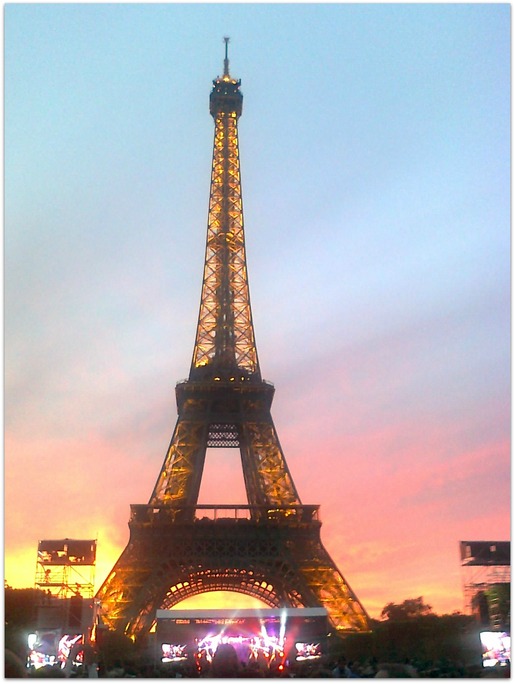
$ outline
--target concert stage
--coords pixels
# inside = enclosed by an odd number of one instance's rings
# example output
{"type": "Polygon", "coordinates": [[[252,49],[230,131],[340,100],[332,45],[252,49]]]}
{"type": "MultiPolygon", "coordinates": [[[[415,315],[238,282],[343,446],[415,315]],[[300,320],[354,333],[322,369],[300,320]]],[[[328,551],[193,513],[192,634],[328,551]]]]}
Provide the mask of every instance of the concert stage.
{"type": "Polygon", "coordinates": [[[245,664],[255,660],[269,666],[273,663],[277,666],[296,661],[315,660],[322,655],[329,626],[327,611],[323,608],[275,608],[271,609],[215,610],[158,610],[156,614],[156,628],[155,637],[156,659],[162,663],[174,663],[194,659],[200,667],[203,662],[210,662],[220,644],[230,643],[234,647],[241,662],[245,664]]]}

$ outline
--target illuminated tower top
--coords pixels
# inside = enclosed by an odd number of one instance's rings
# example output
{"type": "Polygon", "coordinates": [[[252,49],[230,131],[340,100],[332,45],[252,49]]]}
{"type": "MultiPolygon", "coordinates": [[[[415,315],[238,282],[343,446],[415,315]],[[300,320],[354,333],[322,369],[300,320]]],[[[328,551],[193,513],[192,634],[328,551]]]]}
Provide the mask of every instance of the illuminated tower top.
{"type": "Polygon", "coordinates": [[[229,77],[229,69],[228,50],[228,44],[230,40],[230,38],[228,37],[224,37],[225,48],[224,69],[224,78],[225,76],[229,77]]]}
{"type": "Polygon", "coordinates": [[[224,37],[225,47],[224,69],[223,76],[213,80],[213,89],[210,96],[210,113],[215,119],[219,113],[234,113],[238,119],[242,112],[242,103],[243,97],[239,90],[242,81],[231,78],[229,71],[228,46],[229,37],[224,37]]]}
{"type": "Polygon", "coordinates": [[[214,119],[215,125],[205,262],[198,326],[189,380],[211,381],[230,380],[238,382],[261,381],[252,320],[246,262],[237,121],[242,112],[243,96],[239,89],[242,80],[233,79],[229,72],[228,46],[229,38],[225,38],[225,55],[223,76],[215,78],[210,96],[210,112],[214,119]]]}

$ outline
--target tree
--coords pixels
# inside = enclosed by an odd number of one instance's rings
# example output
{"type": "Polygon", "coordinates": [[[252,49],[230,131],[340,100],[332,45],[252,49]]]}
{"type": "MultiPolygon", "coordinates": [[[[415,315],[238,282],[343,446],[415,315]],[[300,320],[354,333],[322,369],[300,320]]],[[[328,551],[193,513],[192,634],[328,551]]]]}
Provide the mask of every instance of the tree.
{"type": "Polygon", "coordinates": [[[37,607],[45,593],[35,588],[13,589],[5,582],[4,596],[5,640],[5,648],[12,651],[17,655],[24,660],[27,650],[27,635],[36,629],[37,607]]]}
{"type": "Polygon", "coordinates": [[[499,583],[490,585],[483,593],[486,601],[486,622],[494,629],[509,629],[510,621],[510,583],[499,583]]]}
{"type": "Polygon", "coordinates": [[[6,625],[19,627],[30,628],[35,627],[36,613],[36,607],[41,601],[44,596],[44,592],[35,588],[15,589],[6,584],[4,592],[5,600],[5,621],[6,625]]]}
{"type": "Polygon", "coordinates": [[[415,599],[406,599],[401,604],[389,603],[384,607],[381,613],[381,619],[386,619],[392,621],[399,621],[416,618],[433,614],[431,605],[423,603],[423,597],[419,597],[415,599]]]}
{"type": "Polygon", "coordinates": [[[372,660],[378,663],[404,663],[407,659],[417,669],[420,677],[478,677],[481,671],[480,660],[480,647],[477,627],[474,617],[456,612],[450,615],[438,615],[431,613],[415,618],[396,620],[371,620],[372,631],[368,633],[347,634],[344,639],[338,636],[329,637],[328,645],[330,657],[335,662],[342,653],[347,659],[362,665],[369,664],[372,660]]]}

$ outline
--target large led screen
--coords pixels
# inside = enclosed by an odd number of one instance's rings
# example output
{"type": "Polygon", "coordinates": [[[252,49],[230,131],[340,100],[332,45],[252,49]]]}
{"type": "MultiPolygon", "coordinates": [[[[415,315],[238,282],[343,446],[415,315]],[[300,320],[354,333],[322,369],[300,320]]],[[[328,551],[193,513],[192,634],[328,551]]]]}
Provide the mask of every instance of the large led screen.
{"type": "Polygon", "coordinates": [[[498,632],[486,631],[480,633],[480,638],[482,649],[482,663],[484,667],[507,666],[511,658],[511,639],[509,634],[505,632],[498,632]]]}

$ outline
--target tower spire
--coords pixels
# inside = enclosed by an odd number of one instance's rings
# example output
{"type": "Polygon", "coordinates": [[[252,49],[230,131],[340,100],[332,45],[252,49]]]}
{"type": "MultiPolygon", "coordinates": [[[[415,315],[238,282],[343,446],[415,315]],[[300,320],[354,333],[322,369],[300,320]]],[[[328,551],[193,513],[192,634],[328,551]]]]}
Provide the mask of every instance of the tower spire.
{"type": "Polygon", "coordinates": [[[223,77],[229,77],[229,70],[228,49],[228,44],[230,40],[230,38],[226,36],[224,37],[225,47],[224,69],[223,77]]]}
{"type": "Polygon", "coordinates": [[[229,38],[225,37],[224,75],[214,80],[210,98],[210,111],[215,123],[205,263],[201,300],[194,351],[190,375],[191,380],[214,378],[232,378],[261,380],[252,320],[246,260],[237,121],[242,112],[243,96],[239,89],[241,81],[228,76],[227,46],[229,38]]]}

